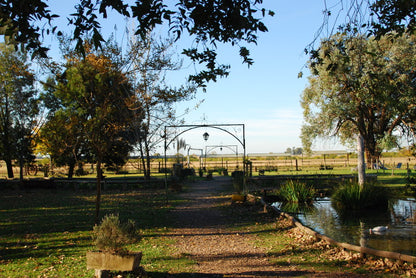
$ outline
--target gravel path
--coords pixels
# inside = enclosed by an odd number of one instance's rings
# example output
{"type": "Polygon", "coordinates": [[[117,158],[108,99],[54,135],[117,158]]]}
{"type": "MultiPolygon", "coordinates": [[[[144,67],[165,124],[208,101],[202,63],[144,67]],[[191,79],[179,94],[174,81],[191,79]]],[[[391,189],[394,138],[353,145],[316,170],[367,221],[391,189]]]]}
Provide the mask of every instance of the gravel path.
{"type": "MultiPolygon", "coordinates": [[[[345,272],[340,268],[338,272],[324,272],[311,269],[307,270],[298,265],[286,264],[282,265],[270,263],[271,259],[279,257],[284,254],[271,253],[264,247],[259,247],[254,244],[259,240],[258,234],[267,230],[255,231],[243,230],[239,227],[251,227],[257,223],[271,223],[277,220],[269,214],[265,214],[259,206],[248,206],[241,204],[231,205],[232,181],[230,177],[215,177],[214,180],[191,183],[187,189],[180,194],[186,201],[171,211],[171,218],[176,221],[170,236],[176,241],[177,257],[185,256],[196,262],[193,273],[172,273],[166,277],[301,277],[375,277],[371,272],[362,274],[345,272]]],[[[354,256],[347,252],[328,248],[324,256],[349,260],[354,256]]],[[[382,260],[369,260],[374,269],[380,273],[386,273],[390,272],[389,266],[382,260]]],[[[307,244],[308,239],[301,233],[297,234],[292,228],[289,232],[294,235],[293,240],[300,245],[307,244]]],[[[318,242],[310,248],[320,248],[319,244],[328,245],[323,242],[318,242]]],[[[413,269],[412,265],[409,272],[401,271],[412,277],[413,269]]],[[[357,260],[357,267],[360,266],[362,260],[357,260]]],[[[398,275],[392,277],[403,277],[398,275]]]]}
{"type": "Polygon", "coordinates": [[[222,204],[231,202],[231,179],[226,177],[216,177],[215,180],[192,183],[190,189],[181,194],[187,201],[181,206],[176,207],[172,213],[177,221],[175,231],[179,254],[185,255],[197,262],[195,277],[266,277],[297,276],[308,275],[308,272],[296,271],[288,267],[283,269],[269,263],[265,250],[255,246],[256,234],[235,229],[230,229],[230,219],[219,208],[222,204]]]}

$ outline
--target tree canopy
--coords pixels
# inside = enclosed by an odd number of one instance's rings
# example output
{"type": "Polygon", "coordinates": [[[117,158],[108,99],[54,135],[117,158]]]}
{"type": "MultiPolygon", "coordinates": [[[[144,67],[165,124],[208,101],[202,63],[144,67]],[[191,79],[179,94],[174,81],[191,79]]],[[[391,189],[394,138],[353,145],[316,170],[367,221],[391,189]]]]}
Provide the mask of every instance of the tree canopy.
{"type": "MultiPolygon", "coordinates": [[[[66,57],[65,71],[57,76],[56,85],[52,91],[60,106],[55,110],[49,120],[50,131],[61,134],[57,137],[49,136],[49,138],[59,138],[64,141],[60,145],[65,146],[67,141],[71,150],[83,146],[84,154],[89,155],[96,164],[97,176],[97,200],[96,219],[98,219],[101,187],[101,166],[103,162],[114,162],[121,159],[126,159],[133,143],[131,137],[133,123],[141,120],[141,109],[137,101],[132,84],[129,79],[121,70],[119,64],[113,62],[109,53],[116,55],[116,49],[111,48],[103,52],[95,52],[90,45],[87,41],[84,46],[86,55],[84,59],[75,53],[66,57]],[[58,128],[61,123],[65,125],[65,128],[58,128]],[[65,139],[66,135],[72,138],[65,139]]],[[[50,145],[60,143],[53,140],[50,145]]]]}
{"type": "Polygon", "coordinates": [[[52,115],[49,121],[60,121],[66,118],[63,123],[69,130],[72,126],[76,132],[68,132],[63,138],[69,134],[75,135],[77,141],[82,141],[89,146],[89,150],[94,154],[95,160],[99,155],[102,160],[106,152],[112,151],[113,145],[116,141],[124,140],[130,145],[123,133],[130,129],[130,124],[135,120],[140,120],[135,118],[136,112],[140,114],[141,110],[135,96],[132,84],[129,79],[113,61],[103,53],[96,53],[87,45],[88,52],[84,60],[76,55],[67,57],[67,61],[64,72],[57,76],[56,84],[52,92],[59,103],[59,107],[52,110],[52,115]],[[82,135],[82,139],[77,138],[82,135]]]}
{"type": "Polygon", "coordinates": [[[4,44],[0,44],[0,156],[6,163],[9,178],[13,178],[12,160],[18,160],[21,168],[20,175],[23,179],[23,164],[33,160],[33,143],[34,131],[38,123],[37,116],[39,111],[34,73],[30,69],[30,65],[28,62],[26,53],[17,51],[12,47],[4,44]]]}
{"type": "Polygon", "coordinates": [[[183,62],[174,55],[173,48],[174,44],[172,39],[156,39],[154,34],[149,34],[144,40],[132,40],[126,59],[129,75],[134,85],[135,93],[143,113],[143,121],[138,123],[135,134],[138,142],[138,149],[140,153],[142,164],[146,178],[150,178],[150,167],[151,153],[159,143],[163,142],[163,127],[167,125],[173,125],[178,122],[174,104],[179,102],[188,100],[193,98],[196,92],[196,86],[191,82],[185,82],[180,86],[171,86],[166,79],[166,73],[173,71],[180,70],[183,62]]]}
{"type": "MultiPolygon", "coordinates": [[[[263,0],[208,0],[204,1],[194,0],[177,0],[169,4],[162,0],[137,0],[132,4],[125,0],[79,0],[68,18],[68,25],[73,28],[71,38],[77,42],[76,48],[83,53],[83,40],[87,37],[92,40],[92,44],[96,47],[101,47],[103,40],[101,22],[108,17],[110,9],[124,17],[134,19],[136,26],[135,34],[144,39],[149,31],[160,25],[167,24],[169,28],[169,32],[178,39],[187,34],[194,39],[191,47],[183,51],[192,61],[204,65],[206,69],[192,76],[192,80],[202,86],[206,82],[228,74],[228,66],[217,63],[216,44],[223,43],[239,46],[239,54],[245,63],[249,65],[253,63],[246,44],[256,43],[258,33],[268,31],[262,20],[267,14],[273,16],[273,12],[261,7],[263,0]]],[[[5,0],[0,3],[0,33],[5,35],[7,41],[16,45],[20,44],[30,50],[36,55],[46,57],[48,49],[42,43],[43,36],[49,34],[62,35],[63,26],[54,25],[54,19],[62,15],[57,14],[49,8],[46,0],[5,0]]]]}
{"type": "Polygon", "coordinates": [[[359,134],[363,136],[366,151],[369,161],[376,161],[382,149],[382,141],[391,141],[399,127],[406,128],[414,109],[414,103],[416,103],[415,84],[416,70],[415,65],[416,59],[415,36],[405,34],[399,37],[384,36],[377,40],[373,37],[342,34],[337,34],[321,43],[319,50],[314,53],[314,57],[310,61],[310,67],[312,75],[309,79],[309,85],[304,91],[301,98],[301,103],[304,110],[305,124],[302,128],[302,140],[305,148],[309,149],[314,138],[319,136],[338,135],[345,140],[350,139],[359,134]]]}
{"type": "Polygon", "coordinates": [[[416,0],[376,0],[371,6],[372,11],[376,16],[378,20],[372,23],[373,33],[379,36],[384,35],[390,32],[394,31],[399,34],[406,32],[410,33],[414,31],[416,27],[416,0]]]}

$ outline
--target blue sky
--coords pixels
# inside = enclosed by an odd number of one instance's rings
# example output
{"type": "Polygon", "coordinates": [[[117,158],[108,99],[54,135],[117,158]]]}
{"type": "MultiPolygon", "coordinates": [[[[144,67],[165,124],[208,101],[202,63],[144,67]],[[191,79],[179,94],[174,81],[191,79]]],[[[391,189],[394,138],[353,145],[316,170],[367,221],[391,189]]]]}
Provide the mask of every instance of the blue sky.
{"type": "MultiPolygon", "coordinates": [[[[229,77],[208,85],[206,93],[199,93],[197,100],[205,99],[199,108],[185,117],[187,124],[245,124],[246,149],[248,153],[284,152],[287,148],[296,147],[301,147],[301,141],[299,137],[303,118],[300,103],[300,96],[303,90],[307,85],[307,69],[304,67],[308,58],[304,52],[305,47],[313,41],[316,33],[323,21],[323,1],[300,0],[295,2],[266,0],[264,6],[276,12],[275,16],[264,21],[270,32],[259,34],[258,46],[251,46],[250,50],[255,63],[249,68],[241,63],[237,50],[219,49],[220,56],[224,57],[224,61],[231,64],[231,73],[229,77]],[[299,79],[298,74],[301,70],[305,73],[304,77],[299,79]]],[[[195,137],[185,133],[182,137],[193,146],[207,144],[217,145],[228,144],[233,144],[233,138],[219,134],[210,137],[209,142],[201,142],[203,132],[195,132],[195,137]]],[[[314,149],[319,150],[341,148],[332,140],[324,140],[314,145],[314,149]]],[[[184,107],[189,107],[189,103],[178,106],[178,111],[184,107]]]]}
{"type": "MultiPolygon", "coordinates": [[[[231,72],[228,78],[219,79],[216,83],[209,83],[206,89],[206,93],[200,91],[194,101],[177,104],[177,111],[180,115],[184,109],[192,107],[203,100],[197,109],[184,116],[185,124],[195,125],[200,124],[245,124],[246,153],[257,153],[284,152],[287,148],[296,147],[301,147],[300,132],[303,116],[299,101],[301,93],[307,85],[307,70],[305,66],[308,58],[304,51],[305,47],[313,41],[316,33],[323,21],[324,0],[298,0],[294,2],[288,1],[265,0],[262,7],[275,11],[275,17],[267,17],[264,21],[270,32],[259,34],[258,44],[249,46],[254,63],[250,68],[242,64],[238,52],[238,48],[224,47],[218,47],[219,58],[222,63],[231,65],[231,72]],[[299,79],[298,74],[301,70],[305,73],[304,77],[299,79]]],[[[191,132],[184,133],[181,137],[194,148],[204,148],[208,145],[234,145],[239,143],[226,133],[210,129],[197,129],[191,132]],[[207,142],[202,141],[202,135],[206,130],[211,136],[207,142]]],[[[73,11],[74,0],[67,1],[50,1],[52,10],[58,9],[64,12],[73,11]]],[[[102,26],[113,32],[115,23],[120,34],[125,27],[125,20],[106,20],[102,26]]],[[[313,149],[317,150],[340,149],[334,140],[325,140],[314,145],[313,149]]],[[[172,77],[172,83],[179,83],[186,78],[180,71],[172,77]]],[[[238,137],[242,136],[241,131],[233,131],[238,137]]],[[[50,54],[55,55],[57,51],[53,49],[50,54]]],[[[61,18],[61,22],[65,22],[65,18],[61,18]]],[[[242,154],[242,148],[237,151],[242,154]]],[[[156,152],[162,152],[161,148],[156,152]]]]}

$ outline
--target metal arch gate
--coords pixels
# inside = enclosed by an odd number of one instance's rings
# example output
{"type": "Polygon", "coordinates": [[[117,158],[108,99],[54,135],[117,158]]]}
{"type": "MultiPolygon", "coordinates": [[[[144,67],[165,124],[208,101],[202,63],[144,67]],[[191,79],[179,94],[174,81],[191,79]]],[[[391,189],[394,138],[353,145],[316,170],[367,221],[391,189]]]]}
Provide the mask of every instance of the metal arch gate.
{"type": "Polygon", "coordinates": [[[166,168],[167,170],[167,158],[166,151],[169,145],[177,138],[182,134],[194,129],[201,128],[212,128],[217,129],[223,131],[227,133],[233,137],[242,145],[243,149],[243,191],[247,190],[246,189],[246,168],[245,164],[246,158],[245,132],[245,124],[205,124],[201,125],[173,125],[164,127],[164,153],[165,183],[166,197],[168,201],[168,190],[167,173],[166,168]],[[167,128],[185,128],[185,130],[179,133],[175,136],[167,143],[167,128]],[[223,127],[234,127],[242,127],[243,135],[242,140],[232,133],[223,127]]]}

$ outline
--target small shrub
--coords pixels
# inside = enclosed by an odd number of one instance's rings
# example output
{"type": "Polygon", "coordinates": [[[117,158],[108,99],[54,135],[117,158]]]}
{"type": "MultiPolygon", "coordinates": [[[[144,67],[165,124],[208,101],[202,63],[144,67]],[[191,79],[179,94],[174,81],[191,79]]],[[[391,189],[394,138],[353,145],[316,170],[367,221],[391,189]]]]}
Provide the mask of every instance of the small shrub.
{"type": "Polygon", "coordinates": [[[181,177],[183,178],[195,176],[195,170],[192,168],[184,168],[183,170],[182,168],[181,177]]]}
{"type": "Polygon", "coordinates": [[[102,221],[99,225],[95,225],[93,231],[93,237],[94,243],[98,249],[102,251],[106,251],[114,253],[122,253],[127,251],[125,247],[127,245],[135,242],[139,239],[134,222],[130,220],[125,223],[121,223],[118,215],[111,214],[105,216],[102,221]]]}
{"type": "Polygon", "coordinates": [[[221,174],[225,171],[227,171],[227,168],[219,167],[217,167],[213,170],[219,173],[217,174],[221,174]]]}
{"type": "Polygon", "coordinates": [[[171,174],[172,172],[173,171],[169,168],[160,168],[159,171],[159,173],[164,173],[171,174]]]}
{"type": "Polygon", "coordinates": [[[314,199],[315,195],[315,189],[311,186],[308,185],[304,183],[292,181],[288,181],[288,182],[281,186],[280,190],[279,191],[279,195],[284,202],[299,203],[312,203],[314,199]]]}
{"type": "Polygon", "coordinates": [[[366,209],[387,209],[388,205],[389,195],[387,191],[383,187],[375,186],[375,184],[369,183],[361,186],[357,183],[350,183],[352,184],[347,184],[336,189],[331,197],[332,206],[340,212],[346,212],[350,211],[355,212],[366,209]]]}

